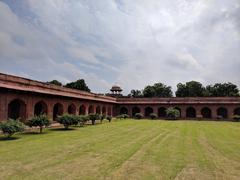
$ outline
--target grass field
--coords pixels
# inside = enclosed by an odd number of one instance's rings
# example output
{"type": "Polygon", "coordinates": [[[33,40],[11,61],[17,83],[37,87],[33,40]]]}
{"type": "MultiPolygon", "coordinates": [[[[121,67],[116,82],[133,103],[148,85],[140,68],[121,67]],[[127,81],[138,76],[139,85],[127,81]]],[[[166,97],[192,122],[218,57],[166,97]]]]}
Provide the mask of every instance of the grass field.
{"type": "Polygon", "coordinates": [[[68,131],[48,129],[45,134],[22,134],[16,135],[19,139],[8,141],[0,140],[0,179],[91,179],[205,179],[240,179],[240,123],[224,122],[176,121],[127,120],[121,120],[110,123],[105,123],[101,125],[89,126],[68,131]]]}

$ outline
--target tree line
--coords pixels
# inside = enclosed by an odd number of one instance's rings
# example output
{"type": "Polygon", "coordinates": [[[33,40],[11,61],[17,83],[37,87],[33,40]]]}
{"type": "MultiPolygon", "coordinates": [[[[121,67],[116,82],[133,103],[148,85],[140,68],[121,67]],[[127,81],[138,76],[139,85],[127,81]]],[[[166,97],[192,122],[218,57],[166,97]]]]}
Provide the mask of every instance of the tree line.
{"type": "MultiPolygon", "coordinates": [[[[214,85],[210,85],[204,86],[199,82],[195,81],[189,81],[189,82],[177,84],[176,97],[236,97],[240,96],[238,86],[230,82],[226,83],[215,83],[214,85]]],[[[156,83],[153,85],[149,85],[147,86],[142,90],[133,89],[128,95],[128,97],[171,97],[173,96],[173,92],[171,86],[168,86],[162,83],[156,83]]]]}
{"type": "Polygon", "coordinates": [[[91,91],[87,85],[84,79],[79,79],[73,82],[68,83],[65,85],[64,85],[60,82],[57,80],[53,80],[46,83],[53,84],[59,86],[61,86],[69,88],[76,89],[88,92],[92,92],[91,91]]]}

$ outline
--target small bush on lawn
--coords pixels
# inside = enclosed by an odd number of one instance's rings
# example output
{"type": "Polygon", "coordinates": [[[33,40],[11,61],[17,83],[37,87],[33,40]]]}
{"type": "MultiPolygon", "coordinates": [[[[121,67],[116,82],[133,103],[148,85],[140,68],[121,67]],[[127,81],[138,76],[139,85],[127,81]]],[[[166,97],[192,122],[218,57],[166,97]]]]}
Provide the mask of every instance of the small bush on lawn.
{"type": "Polygon", "coordinates": [[[67,128],[68,130],[69,126],[73,125],[77,125],[78,123],[78,118],[77,120],[76,116],[68,114],[63,114],[65,115],[60,116],[57,118],[57,122],[58,122],[63,125],[66,130],[67,128]]]}
{"type": "Polygon", "coordinates": [[[140,113],[136,113],[135,116],[136,119],[142,119],[143,117],[144,116],[140,113]]]}
{"type": "Polygon", "coordinates": [[[180,117],[180,111],[178,109],[172,108],[168,108],[166,111],[166,112],[168,119],[173,120],[175,120],[180,117]]]}
{"type": "Polygon", "coordinates": [[[0,128],[4,135],[8,138],[9,138],[14,134],[18,132],[20,132],[24,131],[25,127],[24,124],[17,120],[10,119],[5,122],[0,123],[0,128]]]}
{"type": "Polygon", "coordinates": [[[122,115],[118,115],[117,118],[118,119],[125,119],[129,118],[129,115],[127,114],[120,114],[122,115]]]}
{"type": "Polygon", "coordinates": [[[39,127],[40,129],[40,133],[42,133],[44,127],[46,127],[50,125],[50,122],[47,116],[45,115],[38,115],[40,116],[36,116],[32,118],[32,119],[27,122],[27,125],[31,127],[39,127]]]}
{"type": "Polygon", "coordinates": [[[152,114],[151,112],[150,117],[152,120],[157,118],[157,114],[153,113],[152,114]]]}
{"type": "Polygon", "coordinates": [[[240,115],[234,115],[233,118],[234,121],[239,122],[240,122],[240,115]]]}
{"type": "Polygon", "coordinates": [[[95,121],[100,119],[100,115],[98,114],[91,113],[87,116],[90,118],[88,119],[92,121],[92,125],[95,125],[95,121]]]}
{"type": "Polygon", "coordinates": [[[104,115],[103,113],[101,116],[100,114],[100,118],[101,124],[102,122],[106,117],[105,113],[104,115]]]}
{"type": "Polygon", "coordinates": [[[83,127],[85,123],[89,120],[88,117],[89,116],[83,115],[77,115],[79,116],[75,116],[77,122],[79,123],[80,127],[83,127]]]}
{"type": "Polygon", "coordinates": [[[106,118],[110,123],[112,119],[112,117],[111,116],[107,116],[106,118]]]}

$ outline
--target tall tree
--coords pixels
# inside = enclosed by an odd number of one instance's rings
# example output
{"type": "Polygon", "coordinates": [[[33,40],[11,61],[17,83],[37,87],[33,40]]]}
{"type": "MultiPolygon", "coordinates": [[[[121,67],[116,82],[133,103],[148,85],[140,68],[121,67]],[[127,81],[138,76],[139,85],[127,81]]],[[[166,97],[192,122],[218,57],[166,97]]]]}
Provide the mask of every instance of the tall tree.
{"type": "Polygon", "coordinates": [[[206,86],[206,91],[205,96],[220,97],[228,97],[239,96],[239,90],[237,86],[238,85],[236,85],[232,83],[228,82],[229,83],[217,83],[213,85],[210,85],[206,86]]]}
{"type": "Polygon", "coordinates": [[[66,84],[65,87],[69,88],[76,89],[84,91],[90,92],[90,90],[85,82],[85,80],[84,79],[80,79],[74,82],[71,82],[66,84]]]}
{"type": "Polygon", "coordinates": [[[186,82],[186,84],[179,83],[177,86],[176,96],[179,97],[200,97],[204,96],[205,93],[205,89],[203,85],[199,82],[195,81],[189,81],[191,82],[186,82]]]}
{"type": "Polygon", "coordinates": [[[57,85],[60,86],[62,86],[62,83],[57,80],[53,80],[46,83],[57,85]]]}
{"type": "Polygon", "coordinates": [[[131,90],[130,94],[127,96],[132,97],[142,97],[143,95],[142,96],[142,91],[141,90],[137,90],[133,89],[134,90],[131,90]]]}
{"type": "Polygon", "coordinates": [[[172,91],[170,86],[167,86],[162,83],[156,83],[152,86],[149,85],[144,88],[143,92],[143,96],[146,97],[172,97],[172,91]]]}

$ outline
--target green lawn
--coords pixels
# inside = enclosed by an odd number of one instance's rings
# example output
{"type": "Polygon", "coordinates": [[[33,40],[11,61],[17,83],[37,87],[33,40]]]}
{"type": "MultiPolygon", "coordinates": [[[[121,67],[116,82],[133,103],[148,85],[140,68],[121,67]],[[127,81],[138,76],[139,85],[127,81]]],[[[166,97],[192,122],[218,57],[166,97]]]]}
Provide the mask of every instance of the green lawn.
{"type": "Polygon", "coordinates": [[[199,179],[240,179],[240,123],[226,122],[176,121],[128,120],[120,120],[110,123],[105,123],[101,125],[89,126],[69,131],[54,130],[48,129],[45,134],[22,134],[16,135],[19,139],[8,141],[0,140],[0,179],[91,179],[199,179]]]}

